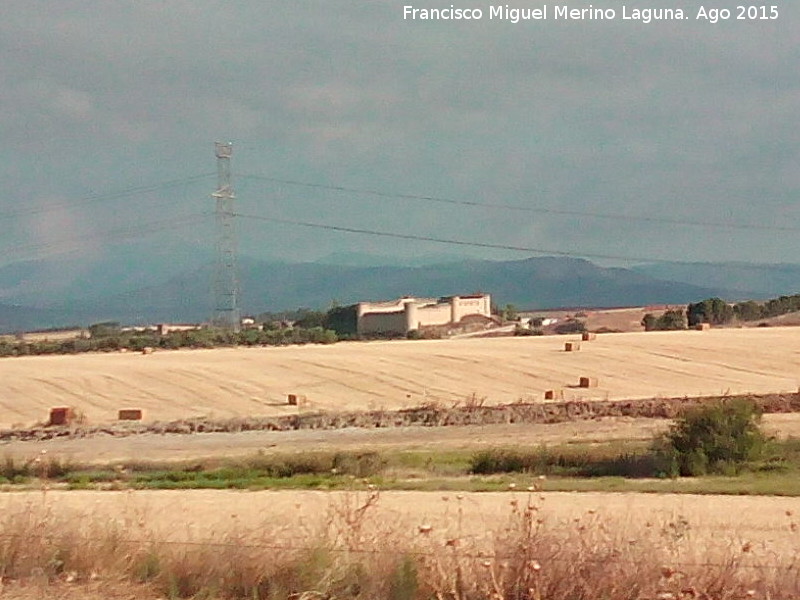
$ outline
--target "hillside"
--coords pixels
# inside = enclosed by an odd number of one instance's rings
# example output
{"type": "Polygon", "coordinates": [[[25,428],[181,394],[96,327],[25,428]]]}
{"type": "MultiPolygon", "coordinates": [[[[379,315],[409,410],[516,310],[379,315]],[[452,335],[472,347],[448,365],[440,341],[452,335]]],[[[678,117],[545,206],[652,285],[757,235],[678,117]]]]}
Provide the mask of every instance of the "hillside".
{"type": "MultiPolygon", "coordinates": [[[[240,260],[241,302],[244,313],[287,310],[303,307],[322,309],[334,302],[342,304],[407,296],[440,296],[481,291],[490,292],[496,305],[514,304],[521,308],[539,309],[569,306],[630,306],[654,304],[683,304],[716,295],[731,299],[748,298],[748,293],[731,291],[734,285],[697,285],[661,280],[629,269],[601,267],[581,258],[546,257],[509,261],[487,261],[465,260],[417,266],[353,266],[319,263],[285,263],[261,261],[245,257],[240,260]]],[[[211,313],[211,266],[179,269],[184,260],[149,273],[146,261],[121,266],[109,258],[89,273],[59,275],[58,265],[45,262],[9,265],[0,269],[0,285],[5,303],[17,305],[0,312],[0,332],[113,320],[131,324],[164,321],[204,321],[211,313]]]]}
{"type": "MultiPolygon", "coordinates": [[[[325,308],[335,301],[342,304],[399,297],[407,295],[439,296],[488,290],[498,305],[510,303],[526,307],[641,305],[655,303],[685,303],[713,295],[726,294],[725,290],[661,281],[623,269],[599,267],[586,260],[562,258],[531,258],[518,261],[468,261],[419,267],[354,267],[311,263],[291,264],[243,260],[240,269],[243,309],[247,312],[275,311],[300,307],[325,308]]],[[[201,320],[208,316],[210,269],[201,269],[172,279],[162,284],[88,303],[86,307],[96,314],[123,321],[168,320],[201,320]]]]}
{"type": "Polygon", "coordinates": [[[756,264],[736,262],[714,263],[697,263],[666,262],[655,264],[640,265],[630,268],[635,272],[666,281],[674,281],[692,285],[702,285],[712,287],[724,287],[750,291],[753,298],[761,299],[771,297],[794,294],[800,292],[800,265],[790,264],[756,264]]]}
{"type": "Polygon", "coordinates": [[[0,334],[58,327],[66,327],[83,324],[92,316],[88,313],[67,308],[59,309],[46,309],[5,304],[0,304],[0,334]]]}

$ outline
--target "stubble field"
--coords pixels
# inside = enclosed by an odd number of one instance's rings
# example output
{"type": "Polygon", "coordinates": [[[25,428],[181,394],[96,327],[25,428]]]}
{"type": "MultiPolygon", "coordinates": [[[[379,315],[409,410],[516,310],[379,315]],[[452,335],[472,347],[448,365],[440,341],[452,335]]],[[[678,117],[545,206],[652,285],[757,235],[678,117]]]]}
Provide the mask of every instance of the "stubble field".
{"type": "MultiPolygon", "coordinates": [[[[714,586],[714,577],[726,577],[725,585],[776,593],[795,585],[796,541],[800,501],[795,498],[645,494],[526,492],[527,483],[508,493],[384,492],[259,491],[32,491],[0,496],[6,539],[25,539],[32,556],[19,573],[47,573],[52,548],[74,548],[63,569],[34,589],[25,578],[5,595],[23,598],[69,592],[72,587],[51,587],[52,581],[70,581],[73,571],[89,585],[108,585],[113,593],[126,588],[144,597],[146,592],[101,576],[97,582],[85,574],[133,572],[135,581],[156,554],[162,566],[153,576],[153,598],[162,596],[180,572],[206,586],[200,574],[226,564],[219,553],[230,554],[231,565],[277,564],[321,543],[337,556],[399,561],[414,555],[420,575],[436,589],[447,590],[452,574],[467,568],[473,585],[493,587],[504,571],[510,536],[533,535],[526,544],[557,582],[575,582],[574,574],[564,571],[577,558],[585,566],[605,564],[595,580],[587,575],[586,585],[593,590],[615,569],[658,590],[679,590],[689,583],[714,586]],[[120,549],[117,555],[104,550],[111,540],[120,549]]],[[[361,343],[313,346],[23,358],[0,360],[0,427],[44,421],[50,406],[73,405],[95,424],[113,421],[119,408],[142,407],[149,421],[193,417],[276,416],[299,411],[393,409],[433,403],[540,401],[545,389],[563,390],[565,399],[619,399],[797,391],[800,378],[800,345],[795,328],[602,335],[570,354],[563,347],[576,336],[361,343]],[[599,387],[587,390],[575,387],[579,377],[598,377],[599,387]],[[308,400],[297,408],[285,404],[290,392],[308,400]]],[[[415,449],[477,448],[504,445],[647,439],[669,424],[663,420],[618,417],[592,421],[434,428],[271,432],[71,439],[5,444],[4,454],[26,460],[44,450],[67,460],[110,462],[132,458],[162,460],[207,456],[352,448],[415,449]]],[[[800,422],[794,414],[766,416],[765,425],[770,434],[797,435],[800,422]]],[[[222,572],[212,587],[229,576],[222,572]]],[[[386,583],[391,574],[374,579],[386,583]]],[[[76,597],[93,597],[91,590],[76,597]]]]}
{"type": "Polygon", "coordinates": [[[595,341],[583,342],[580,352],[564,352],[564,344],[576,336],[355,343],[301,347],[163,351],[148,355],[125,353],[0,359],[0,428],[45,421],[50,407],[68,405],[82,411],[92,424],[114,421],[118,408],[144,408],[146,420],[166,420],[193,417],[271,416],[292,414],[298,411],[396,409],[431,403],[456,404],[471,400],[495,404],[541,400],[546,389],[562,390],[565,399],[619,399],[797,391],[800,380],[800,339],[794,327],[599,335],[595,341]],[[577,388],[579,377],[597,377],[598,387],[590,389],[577,388]],[[299,407],[286,405],[288,393],[306,398],[299,407]]]}

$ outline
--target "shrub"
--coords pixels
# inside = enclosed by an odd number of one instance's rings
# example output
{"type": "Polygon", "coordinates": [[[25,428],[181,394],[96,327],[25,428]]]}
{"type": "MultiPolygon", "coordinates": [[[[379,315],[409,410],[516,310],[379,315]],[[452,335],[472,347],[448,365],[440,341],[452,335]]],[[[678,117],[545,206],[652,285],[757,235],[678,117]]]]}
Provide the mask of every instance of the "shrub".
{"type": "Polygon", "coordinates": [[[646,331],[656,331],[683,330],[687,328],[687,320],[684,311],[680,309],[671,309],[666,311],[662,316],[656,318],[652,313],[647,313],[644,317],[641,323],[645,328],[646,331]]]}
{"type": "Polygon", "coordinates": [[[3,461],[0,465],[0,476],[8,480],[13,480],[18,477],[26,477],[31,474],[30,469],[28,464],[17,464],[13,458],[9,455],[5,456],[3,461]]]}
{"type": "Polygon", "coordinates": [[[360,478],[369,477],[380,474],[386,466],[387,462],[379,453],[370,451],[359,453],[338,453],[334,456],[333,465],[337,472],[341,474],[349,474],[360,478]]]}
{"type": "Polygon", "coordinates": [[[689,327],[702,323],[708,323],[714,325],[723,325],[732,321],[735,315],[733,307],[718,297],[713,297],[687,306],[686,313],[689,327]]]}
{"type": "Polygon", "coordinates": [[[635,451],[622,451],[610,454],[590,449],[582,450],[551,450],[543,446],[536,449],[521,451],[502,449],[488,449],[477,452],[470,458],[470,473],[475,474],[520,473],[541,474],[580,477],[625,477],[629,478],[652,477],[658,475],[661,471],[659,458],[655,453],[635,451]]]}
{"type": "Polygon", "coordinates": [[[764,448],[766,437],[759,428],[760,414],[753,403],[741,398],[729,401],[723,401],[691,409],[678,419],[666,435],[665,453],[672,454],[674,467],[680,475],[695,476],[711,473],[731,474],[737,472],[749,462],[759,458],[764,448]]]}
{"type": "Polygon", "coordinates": [[[529,327],[525,327],[518,324],[514,330],[514,336],[530,336],[543,335],[542,329],[533,329],[529,327]]]}
{"type": "Polygon", "coordinates": [[[563,323],[559,324],[555,327],[555,332],[558,334],[565,334],[582,333],[586,331],[586,326],[584,321],[576,320],[570,320],[563,323]]]}

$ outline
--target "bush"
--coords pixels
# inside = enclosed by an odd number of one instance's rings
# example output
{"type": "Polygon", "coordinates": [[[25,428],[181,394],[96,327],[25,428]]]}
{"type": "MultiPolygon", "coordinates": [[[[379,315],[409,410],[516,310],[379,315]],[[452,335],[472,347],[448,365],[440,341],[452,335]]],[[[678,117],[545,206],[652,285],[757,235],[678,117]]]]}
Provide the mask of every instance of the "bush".
{"type": "Polygon", "coordinates": [[[587,331],[586,326],[584,321],[576,320],[570,320],[563,323],[559,324],[555,327],[555,332],[558,334],[567,334],[582,333],[587,331]]]}
{"type": "Polygon", "coordinates": [[[749,462],[757,459],[762,453],[767,439],[759,427],[760,415],[753,403],[742,399],[728,400],[691,409],[678,419],[666,435],[665,453],[672,456],[674,468],[678,474],[688,476],[699,476],[707,473],[728,474],[736,473],[749,462]]]}
{"type": "Polygon", "coordinates": [[[717,297],[704,300],[700,302],[688,305],[686,312],[689,326],[694,326],[701,323],[708,323],[714,325],[723,325],[732,321],[735,315],[733,307],[720,298],[717,297]]]}
{"type": "Polygon", "coordinates": [[[667,311],[662,315],[656,318],[652,313],[647,313],[641,322],[646,331],[658,331],[683,330],[687,328],[687,320],[684,311],[680,309],[672,309],[667,311]]]}
{"type": "Polygon", "coordinates": [[[551,450],[543,446],[536,449],[521,451],[502,449],[490,449],[477,452],[470,458],[470,473],[475,474],[520,473],[540,474],[579,477],[625,477],[630,478],[653,477],[661,472],[661,462],[658,456],[651,452],[625,451],[610,454],[591,450],[551,450]]]}
{"type": "Polygon", "coordinates": [[[525,327],[518,324],[515,328],[513,332],[514,336],[529,336],[542,335],[541,329],[533,329],[529,327],[525,327]]]}

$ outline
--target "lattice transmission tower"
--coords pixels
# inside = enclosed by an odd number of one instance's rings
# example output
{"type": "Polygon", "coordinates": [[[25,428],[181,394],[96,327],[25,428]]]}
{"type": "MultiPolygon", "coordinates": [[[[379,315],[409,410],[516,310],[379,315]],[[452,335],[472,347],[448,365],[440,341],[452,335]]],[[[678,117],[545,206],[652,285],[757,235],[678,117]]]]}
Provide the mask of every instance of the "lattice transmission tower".
{"type": "Polygon", "coordinates": [[[231,169],[232,144],[215,142],[215,153],[217,160],[218,181],[217,189],[212,195],[216,200],[215,214],[217,239],[216,262],[213,279],[213,297],[214,313],[212,319],[215,325],[237,332],[240,328],[239,288],[237,260],[237,239],[234,218],[234,201],[235,197],[232,186],[231,169]]]}

